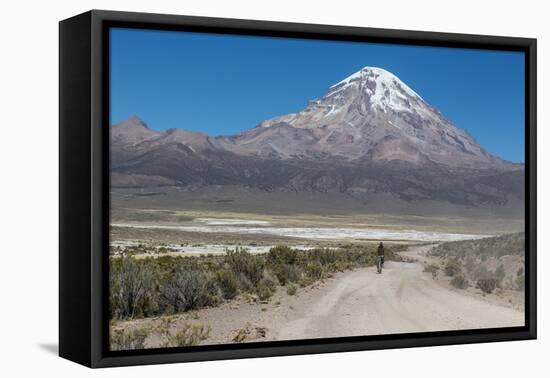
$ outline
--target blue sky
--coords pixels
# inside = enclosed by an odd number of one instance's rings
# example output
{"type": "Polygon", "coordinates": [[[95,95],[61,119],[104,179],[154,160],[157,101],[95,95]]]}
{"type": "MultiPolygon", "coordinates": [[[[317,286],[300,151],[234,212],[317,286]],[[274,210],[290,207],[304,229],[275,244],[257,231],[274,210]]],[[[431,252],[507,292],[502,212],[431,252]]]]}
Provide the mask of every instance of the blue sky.
{"type": "Polygon", "coordinates": [[[522,53],[512,52],[390,45],[332,41],[321,41],[160,31],[121,29],[111,29],[111,125],[134,115],[140,116],[152,129],[161,130],[176,128],[205,132],[211,135],[232,135],[253,127],[265,119],[303,109],[309,100],[322,96],[329,87],[365,66],[377,66],[392,72],[459,127],[467,130],[488,151],[507,160],[518,162],[524,162],[524,61],[522,53]]]}

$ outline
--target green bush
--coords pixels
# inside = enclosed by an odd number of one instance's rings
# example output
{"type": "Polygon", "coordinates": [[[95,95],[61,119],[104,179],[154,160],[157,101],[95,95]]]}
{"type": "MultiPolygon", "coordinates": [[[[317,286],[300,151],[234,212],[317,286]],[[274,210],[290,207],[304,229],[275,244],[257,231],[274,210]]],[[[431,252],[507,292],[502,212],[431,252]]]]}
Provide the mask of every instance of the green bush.
{"type": "Polygon", "coordinates": [[[238,295],[239,291],[239,281],[236,275],[233,270],[227,269],[223,269],[216,272],[216,282],[221,291],[223,299],[233,299],[238,295]]]}
{"type": "Polygon", "coordinates": [[[263,278],[264,264],[262,259],[258,256],[250,254],[246,249],[241,248],[237,248],[233,251],[228,251],[225,257],[225,261],[238,276],[241,275],[249,281],[252,286],[257,285],[259,281],[263,278]]]}
{"type": "Polygon", "coordinates": [[[424,266],[424,267],[423,271],[426,272],[431,273],[436,272],[440,269],[438,265],[432,264],[431,264],[424,266]]]}
{"type": "Polygon", "coordinates": [[[308,286],[314,283],[314,280],[304,275],[305,276],[300,277],[296,282],[299,286],[303,288],[308,286]]]}
{"type": "Polygon", "coordinates": [[[477,280],[477,287],[481,289],[484,293],[490,294],[491,293],[496,289],[498,282],[499,281],[495,278],[492,277],[488,278],[482,278],[477,280]]]}
{"type": "Polygon", "coordinates": [[[265,280],[262,280],[257,284],[255,288],[255,292],[260,300],[263,301],[267,300],[273,295],[274,289],[270,283],[265,280]]]}
{"type": "Polygon", "coordinates": [[[172,278],[162,288],[162,294],[168,304],[172,305],[175,312],[182,311],[186,311],[206,306],[215,305],[219,301],[218,290],[213,280],[208,277],[205,273],[199,270],[189,270],[184,266],[179,266],[172,278]]]}
{"type": "MultiPolygon", "coordinates": [[[[262,300],[269,299],[276,290],[278,285],[287,286],[287,292],[291,293],[298,285],[302,287],[308,286],[321,279],[328,277],[331,273],[374,264],[375,248],[370,246],[348,245],[344,248],[330,249],[297,250],[284,246],[273,247],[266,255],[254,255],[242,248],[228,251],[225,256],[174,256],[166,255],[158,256],[157,252],[164,248],[169,251],[165,246],[154,247],[146,245],[112,248],[114,255],[110,257],[110,319],[121,319],[156,316],[189,311],[218,304],[222,299],[232,299],[240,293],[256,294],[262,300]],[[148,254],[157,256],[135,259],[135,254],[148,254]]],[[[392,256],[397,247],[392,246],[387,248],[387,256],[392,256]]],[[[119,342],[122,336],[118,335],[119,342]]]]}
{"type": "Polygon", "coordinates": [[[462,270],[462,266],[460,262],[455,258],[450,258],[447,262],[444,268],[444,271],[447,276],[449,276],[453,277],[459,274],[462,270]]]}
{"type": "Polygon", "coordinates": [[[280,264],[273,267],[273,272],[277,278],[280,284],[284,286],[290,282],[296,282],[300,277],[302,273],[301,269],[295,265],[284,264],[280,264]]]}
{"type": "Polygon", "coordinates": [[[462,274],[455,276],[450,282],[453,287],[460,289],[466,289],[469,285],[468,281],[462,274]]]}
{"type": "Polygon", "coordinates": [[[144,328],[141,328],[132,330],[117,329],[111,330],[110,344],[111,350],[116,351],[124,350],[141,349],[145,347],[144,343],[149,334],[148,330],[144,328]]]}
{"type": "Polygon", "coordinates": [[[247,322],[245,326],[235,331],[232,339],[234,342],[241,343],[249,340],[265,338],[267,334],[267,328],[255,326],[247,322]]]}
{"type": "Polygon", "coordinates": [[[209,336],[211,329],[210,327],[201,324],[197,325],[185,324],[183,329],[179,331],[173,335],[168,335],[168,342],[166,346],[177,347],[191,346],[199,344],[201,341],[206,340],[209,336]]]}
{"type": "Polygon", "coordinates": [[[267,273],[264,273],[264,277],[260,282],[260,284],[266,285],[268,287],[273,291],[275,291],[278,284],[278,283],[275,277],[273,277],[269,272],[265,272],[267,273]]]}
{"type": "Polygon", "coordinates": [[[325,278],[326,274],[325,270],[321,264],[317,262],[313,262],[315,263],[310,263],[306,265],[305,270],[305,274],[310,278],[314,280],[319,280],[325,278]]]}
{"type": "Polygon", "coordinates": [[[238,273],[237,276],[238,284],[242,292],[249,292],[253,291],[254,287],[254,286],[244,273],[238,273]]]}
{"type": "Polygon", "coordinates": [[[343,254],[339,255],[342,252],[338,252],[334,249],[322,248],[318,248],[307,251],[307,261],[315,261],[324,266],[331,264],[336,262],[344,256],[343,254]]]}
{"type": "Polygon", "coordinates": [[[286,291],[288,295],[292,296],[296,294],[297,290],[297,286],[293,284],[289,284],[287,287],[286,291]]]}
{"type": "Polygon", "coordinates": [[[298,252],[294,249],[287,246],[277,246],[270,249],[267,255],[267,264],[272,266],[276,266],[282,264],[287,264],[292,265],[297,262],[298,252]]]}
{"type": "Polygon", "coordinates": [[[236,332],[233,338],[232,339],[234,342],[241,343],[245,341],[247,339],[249,331],[246,327],[245,327],[236,331],[236,332]]]}
{"type": "Polygon", "coordinates": [[[329,263],[326,267],[327,271],[332,272],[342,272],[348,269],[352,269],[353,268],[353,264],[349,262],[345,261],[334,261],[336,262],[329,263]]]}
{"type": "Polygon", "coordinates": [[[147,315],[150,304],[150,297],[154,292],[154,284],[153,273],[150,267],[143,262],[140,262],[131,257],[120,257],[122,258],[111,259],[110,274],[110,300],[111,316],[119,318],[132,318],[139,315],[147,315]]]}

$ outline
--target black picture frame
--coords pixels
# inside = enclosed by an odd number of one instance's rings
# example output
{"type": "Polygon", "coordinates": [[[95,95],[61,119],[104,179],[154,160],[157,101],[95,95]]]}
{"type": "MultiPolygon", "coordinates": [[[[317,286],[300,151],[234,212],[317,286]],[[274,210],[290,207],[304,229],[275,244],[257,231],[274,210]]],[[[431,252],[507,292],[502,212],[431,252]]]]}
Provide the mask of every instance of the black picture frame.
{"type": "Polygon", "coordinates": [[[537,326],[536,304],[536,39],[336,26],[153,14],[93,10],[60,22],[59,82],[60,172],[59,213],[59,356],[90,367],[101,367],[304,354],[488,342],[535,339],[537,326]],[[525,173],[526,281],[525,296],[526,324],[522,327],[404,334],[219,345],[113,352],[108,350],[108,254],[109,218],[109,73],[108,67],[109,49],[108,30],[111,26],[146,29],[190,31],[229,34],[370,42],[494,50],[521,51],[525,53],[525,173]]]}

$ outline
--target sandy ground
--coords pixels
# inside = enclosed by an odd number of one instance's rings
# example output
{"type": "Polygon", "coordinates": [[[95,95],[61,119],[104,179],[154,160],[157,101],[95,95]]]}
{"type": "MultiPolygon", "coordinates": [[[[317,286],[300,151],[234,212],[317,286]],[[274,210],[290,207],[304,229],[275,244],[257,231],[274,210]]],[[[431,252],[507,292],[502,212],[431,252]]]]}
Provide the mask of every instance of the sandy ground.
{"type": "MultiPolygon", "coordinates": [[[[211,329],[210,336],[203,344],[230,343],[239,330],[246,329],[249,334],[245,341],[261,341],[401,333],[518,326],[524,325],[524,313],[492,295],[485,298],[473,292],[451,289],[443,279],[434,280],[430,274],[423,272],[423,265],[418,262],[399,262],[387,261],[382,274],[377,274],[374,267],[355,270],[337,274],[332,278],[308,288],[299,288],[297,295],[288,296],[282,287],[268,302],[262,303],[243,298],[225,303],[219,307],[201,310],[196,313],[178,316],[171,326],[176,330],[184,323],[197,323],[209,325],[211,329]]],[[[155,327],[161,322],[158,318],[128,321],[117,325],[127,327],[155,327]]],[[[402,254],[416,260],[424,257],[430,246],[415,246],[402,254]]],[[[159,339],[152,334],[147,341],[146,346],[155,347],[159,339]]]]}
{"type": "MultiPolygon", "coordinates": [[[[469,295],[474,297],[479,300],[485,301],[500,306],[511,307],[522,312],[523,315],[525,299],[523,291],[513,290],[507,290],[497,289],[490,295],[485,294],[478,288],[471,284],[467,289],[457,289],[450,284],[452,277],[446,277],[440,269],[437,275],[437,280],[434,282],[448,290],[454,291],[462,295],[469,295]]],[[[419,247],[410,247],[405,251],[400,253],[401,256],[410,261],[419,263],[423,266],[434,264],[440,266],[444,264],[444,259],[427,254],[427,252],[433,245],[419,247]]]]}
{"type": "MultiPolygon", "coordinates": [[[[277,339],[285,339],[399,333],[518,326],[524,325],[524,312],[502,305],[498,305],[465,293],[450,290],[422,271],[422,266],[416,263],[387,262],[382,274],[378,275],[373,269],[359,270],[347,274],[326,287],[323,294],[313,302],[311,307],[303,310],[295,319],[283,325],[278,332],[277,339]]],[[[424,252],[427,247],[414,247],[414,253],[424,252]]]]}

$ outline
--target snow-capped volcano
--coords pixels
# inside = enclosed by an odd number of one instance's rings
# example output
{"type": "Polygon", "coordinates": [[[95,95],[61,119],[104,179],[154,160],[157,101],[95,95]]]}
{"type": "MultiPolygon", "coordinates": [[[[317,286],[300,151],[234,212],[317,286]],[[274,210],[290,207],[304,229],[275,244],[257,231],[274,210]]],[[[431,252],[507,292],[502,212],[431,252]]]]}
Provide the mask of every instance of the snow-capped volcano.
{"type": "Polygon", "coordinates": [[[234,144],[240,154],[279,157],[284,159],[326,156],[333,156],[349,160],[365,159],[376,160],[403,160],[416,163],[429,162],[451,166],[483,168],[506,165],[500,159],[489,154],[465,131],[456,127],[412,89],[393,74],[381,68],[365,67],[330,87],[322,97],[311,101],[304,110],[264,121],[256,128],[245,132],[236,138],[222,139],[223,145],[234,144]]]}
{"type": "Polygon", "coordinates": [[[235,136],[211,137],[203,133],[174,129],[162,133],[149,129],[140,119],[132,118],[111,128],[112,185],[117,186],[154,186],[171,185],[195,188],[210,186],[225,186],[301,192],[342,193],[366,203],[380,200],[380,195],[391,203],[396,199],[473,206],[521,206],[524,196],[523,165],[508,163],[488,153],[464,130],[457,127],[396,76],[380,68],[366,67],[329,87],[324,95],[310,102],[303,110],[268,120],[235,136]]]}
{"type": "Polygon", "coordinates": [[[366,67],[364,68],[331,87],[326,97],[339,97],[344,92],[351,88],[358,93],[364,103],[372,108],[376,108],[383,111],[410,111],[413,109],[426,112],[430,111],[427,105],[421,97],[393,74],[383,69],[375,67],[366,67]]]}
{"type": "Polygon", "coordinates": [[[342,113],[347,107],[347,105],[352,105],[350,99],[357,97],[361,106],[361,111],[365,113],[370,109],[384,111],[401,111],[410,112],[414,110],[422,112],[428,112],[431,110],[420,96],[393,74],[383,69],[375,67],[366,67],[349,76],[343,80],[331,86],[329,90],[321,99],[312,101],[311,105],[331,106],[332,107],[326,115],[332,115],[336,113],[342,113]]]}
{"type": "Polygon", "coordinates": [[[309,106],[300,112],[286,115],[262,122],[259,127],[268,127],[279,122],[286,122],[295,127],[314,128],[320,126],[315,121],[322,121],[329,120],[333,123],[339,121],[345,121],[347,113],[356,110],[359,114],[366,115],[371,111],[392,112],[429,113],[433,111],[417,93],[391,73],[383,69],[374,67],[365,67],[330,87],[328,91],[321,98],[310,101],[309,106]]]}

